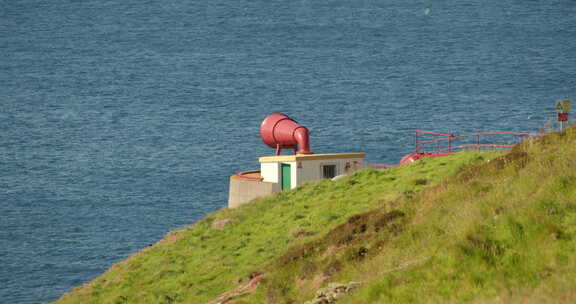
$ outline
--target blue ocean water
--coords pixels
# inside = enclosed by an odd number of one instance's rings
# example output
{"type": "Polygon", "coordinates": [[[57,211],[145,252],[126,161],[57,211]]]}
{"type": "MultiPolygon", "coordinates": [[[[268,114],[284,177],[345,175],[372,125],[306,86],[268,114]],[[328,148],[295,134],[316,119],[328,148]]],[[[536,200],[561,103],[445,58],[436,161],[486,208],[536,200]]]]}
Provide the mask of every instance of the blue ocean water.
{"type": "Polygon", "coordinates": [[[6,303],[37,303],[55,300],[65,292],[96,277],[113,264],[161,238],[167,231],[185,226],[226,205],[229,174],[258,167],[257,157],[274,153],[261,143],[258,133],[261,119],[276,110],[289,114],[311,130],[314,152],[367,152],[369,162],[395,163],[413,148],[413,131],[417,129],[462,133],[480,131],[537,131],[554,113],[554,101],[576,96],[576,3],[572,0],[534,1],[507,0],[416,1],[394,0],[302,0],[290,1],[268,0],[153,1],[117,0],[0,0],[0,300],[6,303]]]}

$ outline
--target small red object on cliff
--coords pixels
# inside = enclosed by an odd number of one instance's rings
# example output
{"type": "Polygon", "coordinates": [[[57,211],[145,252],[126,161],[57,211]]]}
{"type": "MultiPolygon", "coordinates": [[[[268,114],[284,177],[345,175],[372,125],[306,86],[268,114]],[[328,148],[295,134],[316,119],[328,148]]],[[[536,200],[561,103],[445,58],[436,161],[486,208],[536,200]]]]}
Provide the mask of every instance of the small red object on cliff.
{"type": "Polygon", "coordinates": [[[558,120],[559,122],[563,122],[568,121],[569,113],[558,113],[558,120]]]}
{"type": "Polygon", "coordinates": [[[273,113],[265,118],[262,123],[260,129],[261,138],[265,144],[272,148],[276,148],[276,155],[280,155],[282,149],[290,149],[294,150],[295,154],[314,154],[310,150],[309,133],[307,128],[298,124],[295,120],[282,113],[273,113]]]}

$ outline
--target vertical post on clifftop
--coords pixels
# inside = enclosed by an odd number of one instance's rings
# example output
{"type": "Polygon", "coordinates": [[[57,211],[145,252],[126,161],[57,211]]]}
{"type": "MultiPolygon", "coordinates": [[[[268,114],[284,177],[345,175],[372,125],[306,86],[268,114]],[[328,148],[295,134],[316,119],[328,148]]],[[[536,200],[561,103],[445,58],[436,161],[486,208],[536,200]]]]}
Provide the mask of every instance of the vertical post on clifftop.
{"type": "Polygon", "coordinates": [[[477,138],[477,150],[479,151],[481,150],[480,145],[480,136],[478,133],[477,138]]]}
{"type": "Polygon", "coordinates": [[[560,124],[560,131],[564,130],[565,126],[565,125],[568,121],[569,112],[571,109],[571,101],[569,100],[561,100],[556,103],[556,107],[558,120],[560,124]]]}

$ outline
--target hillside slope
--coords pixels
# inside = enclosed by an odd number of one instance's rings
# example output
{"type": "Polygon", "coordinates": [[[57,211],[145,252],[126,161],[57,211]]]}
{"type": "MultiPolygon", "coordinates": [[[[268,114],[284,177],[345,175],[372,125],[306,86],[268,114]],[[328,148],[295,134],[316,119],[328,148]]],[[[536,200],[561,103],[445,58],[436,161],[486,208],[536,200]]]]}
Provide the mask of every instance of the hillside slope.
{"type": "MultiPolygon", "coordinates": [[[[325,181],[306,184],[294,190],[286,191],[272,197],[259,200],[234,210],[224,209],[211,214],[192,226],[170,233],[160,242],[133,255],[93,281],[63,296],[55,303],[205,303],[232,289],[255,273],[264,272],[265,276],[274,274],[270,266],[291,248],[324,238],[328,232],[346,222],[350,216],[388,205],[393,205],[404,197],[413,197],[423,189],[432,187],[464,166],[474,163],[484,162],[500,154],[469,152],[446,158],[428,159],[397,169],[380,171],[374,170],[364,170],[349,177],[334,181],[325,181]],[[223,227],[217,227],[226,222],[223,227]]],[[[246,302],[264,301],[264,297],[246,302]]]]}
{"type": "Polygon", "coordinates": [[[338,297],[338,304],[379,303],[454,303],[467,302],[510,303],[576,303],[576,129],[572,128],[564,132],[551,134],[539,140],[525,142],[501,157],[469,166],[432,188],[353,217],[320,239],[291,248],[288,252],[265,269],[266,277],[256,292],[234,303],[331,303],[338,297]],[[329,282],[339,282],[331,290],[329,282]],[[323,293],[315,296],[314,292],[320,288],[323,293]]]}
{"type": "Polygon", "coordinates": [[[576,128],[520,144],[507,154],[467,152],[444,158],[426,159],[398,169],[380,171],[364,170],[341,180],[312,183],[233,210],[223,209],[187,228],[168,234],[163,240],[116,265],[100,277],[62,297],[57,303],[318,303],[370,303],[490,302],[501,303],[574,303],[576,297],[576,128]]]}

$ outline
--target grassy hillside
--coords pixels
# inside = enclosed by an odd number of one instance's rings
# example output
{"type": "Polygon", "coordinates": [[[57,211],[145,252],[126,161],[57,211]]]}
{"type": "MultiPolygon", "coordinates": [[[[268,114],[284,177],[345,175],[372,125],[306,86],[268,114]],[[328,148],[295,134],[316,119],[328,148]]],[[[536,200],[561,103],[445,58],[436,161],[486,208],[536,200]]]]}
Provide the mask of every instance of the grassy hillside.
{"type": "MultiPolygon", "coordinates": [[[[292,276],[298,281],[298,269],[294,269],[300,262],[281,264],[287,258],[279,258],[313,242],[323,242],[334,235],[333,229],[349,221],[349,217],[375,209],[384,211],[396,208],[397,204],[419,197],[423,189],[432,188],[464,166],[486,162],[499,153],[479,153],[472,152],[458,154],[448,158],[427,159],[402,168],[382,171],[364,170],[349,177],[334,181],[327,180],[302,186],[233,210],[224,209],[209,215],[197,223],[187,228],[169,233],[163,240],[116,265],[100,277],[62,297],[57,303],[205,303],[216,298],[224,292],[233,289],[255,272],[262,272],[265,276],[263,287],[252,298],[238,299],[247,303],[271,301],[280,303],[310,297],[316,287],[330,279],[322,280],[305,289],[305,293],[297,293],[295,288],[300,288],[292,279],[282,284],[288,285],[276,296],[278,286],[277,281],[292,276]],[[223,228],[215,228],[214,224],[224,220],[230,220],[223,228]]],[[[334,271],[339,280],[346,272],[351,278],[356,272],[334,271]]],[[[416,209],[406,210],[406,217],[416,218],[416,209]]],[[[405,251],[406,258],[417,258],[418,253],[405,251]]],[[[323,265],[330,261],[318,261],[323,265]]]]}
{"type": "Polygon", "coordinates": [[[497,303],[576,303],[576,128],[564,132],[551,134],[539,140],[525,142],[506,154],[467,152],[444,158],[426,159],[401,168],[383,171],[365,170],[340,180],[312,183],[233,210],[222,209],[188,228],[170,233],[161,241],[113,267],[102,276],[62,297],[57,303],[217,303],[218,296],[239,286],[252,292],[231,298],[227,303],[332,303],[337,296],[337,304],[366,303],[492,302],[497,303]],[[223,220],[230,220],[223,228],[214,227],[223,220]],[[250,285],[255,277],[262,278],[259,284],[250,285]]]}
{"type": "Polygon", "coordinates": [[[331,282],[353,283],[354,290],[338,299],[338,304],[377,303],[451,303],[470,302],[509,303],[576,303],[576,128],[565,132],[552,134],[540,140],[523,143],[505,155],[487,162],[479,162],[467,167],[436,186],[411,196],[405,196],[390,204],[382,204],[377,208],[350,218],[343,224],[317,240],[293,247],[266,269],[266,278],[255,293],[235,303],[331,303],[326,297],[317,297],[317,301],[313,301],[315,291],[331,282]]]}

